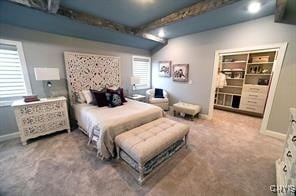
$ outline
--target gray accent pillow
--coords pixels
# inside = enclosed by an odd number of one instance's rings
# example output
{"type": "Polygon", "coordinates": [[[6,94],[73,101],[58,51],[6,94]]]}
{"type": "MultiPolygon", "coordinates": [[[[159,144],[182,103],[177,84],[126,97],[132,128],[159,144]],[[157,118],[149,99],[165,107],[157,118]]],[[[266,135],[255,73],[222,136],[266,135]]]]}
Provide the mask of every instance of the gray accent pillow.
{"type": "Polygon", "coordinates": [[[113,92],[111,93],[106,93],[106,97],[109,104],[109,107],[114,107],[118,106],[123,105],[122,100],[120,94],[113,92]]]}

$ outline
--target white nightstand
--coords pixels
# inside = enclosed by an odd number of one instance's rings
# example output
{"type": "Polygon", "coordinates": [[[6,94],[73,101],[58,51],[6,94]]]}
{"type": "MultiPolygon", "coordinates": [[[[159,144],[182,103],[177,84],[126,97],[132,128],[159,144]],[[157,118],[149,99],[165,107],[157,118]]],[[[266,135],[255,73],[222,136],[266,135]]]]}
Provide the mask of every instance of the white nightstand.
{"type": "Polygon", "coordinates": [[[57,97],[55,98],[48,98],[40,99],[40,101],[32,102],[27,103],[22,100],[18,100],[12,103],[12,107],[14,107],[15,115],[20,135],[21,139],[23,145],[26,145],[28,139],[35,138],[39,136],[45,135],[59,131],[66,130],[70,131],[66,98],[64,97],[57,97]]]}
{"type": "Polygon", "coordinates": [[[145,102],[146,97],[143,95],[136,94],[134,95],[127,96],[127,98],[138,101],[145,102]]]}

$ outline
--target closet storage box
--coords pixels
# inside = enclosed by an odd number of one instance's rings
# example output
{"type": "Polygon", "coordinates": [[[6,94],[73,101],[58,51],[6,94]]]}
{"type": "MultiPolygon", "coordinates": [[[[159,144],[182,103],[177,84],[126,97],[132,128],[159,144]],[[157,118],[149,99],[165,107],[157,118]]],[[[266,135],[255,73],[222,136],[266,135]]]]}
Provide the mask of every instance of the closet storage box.
{"type": "Polygon", "coordinates": [[[256,57],[252,57],[252,63],[253,63],[268,62],[269,60],[269,56],[254,56],[256,57]]]}

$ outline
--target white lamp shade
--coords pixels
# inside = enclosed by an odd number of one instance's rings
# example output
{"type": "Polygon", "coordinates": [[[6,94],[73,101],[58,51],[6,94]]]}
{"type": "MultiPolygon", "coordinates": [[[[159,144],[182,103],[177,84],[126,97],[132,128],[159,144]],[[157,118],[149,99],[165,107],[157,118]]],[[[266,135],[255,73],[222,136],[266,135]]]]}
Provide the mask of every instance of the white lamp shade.
{"type": "Polygon", "coordinates": [[[36,80],[60,80],[59,69],[57,68],[40,68],[36,67],[35,69],[34,67],[35,76],[36,80]]]}
{"type": "Polygon", "coordinates": [[[140,82],[140,78],[138,77],[132,76],[131,79],[131,85],[139,84],[140,82]]]}

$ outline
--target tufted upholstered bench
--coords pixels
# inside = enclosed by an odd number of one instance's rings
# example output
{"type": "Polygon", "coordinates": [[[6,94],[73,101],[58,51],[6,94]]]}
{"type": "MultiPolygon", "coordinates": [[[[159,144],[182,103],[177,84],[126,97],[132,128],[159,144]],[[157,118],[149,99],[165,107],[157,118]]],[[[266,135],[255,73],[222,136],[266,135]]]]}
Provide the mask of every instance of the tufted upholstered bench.
{"type": "Polygon", "coordinates": [[[138,181],[141,185],[147,177],[152,173],[153,169],[169,158],[182,147],[187,144],[187,137],[189,130],[189,126],[183,124],[166,118],[161,118],[156,120],[118,135],[115,139],[116,146],[117,150],[117,155],[118,159],[122,159],[126,162],[139,173],[138,181]]]}
{"type": "Polygon", "coordinates": [[[183,113],[191,115],[191,120],[194,120],[194,118],[201,110],[200,106],[198,105],[197,105],[181,102],[177,103],[176,102],[173,106],[174,114],[174,117],[178,111],[178,113],[183,113]]]}

